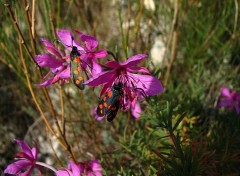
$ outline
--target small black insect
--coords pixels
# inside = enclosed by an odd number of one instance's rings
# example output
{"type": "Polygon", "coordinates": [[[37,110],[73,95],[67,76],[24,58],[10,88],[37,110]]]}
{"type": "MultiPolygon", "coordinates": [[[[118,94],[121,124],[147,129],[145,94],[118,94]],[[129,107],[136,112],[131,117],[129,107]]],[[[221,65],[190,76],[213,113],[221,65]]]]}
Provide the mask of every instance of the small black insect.
{"type": "Polygon", "coordinates": [[[74,46],[73,45],[72,50],[70,54],[71,61],[70,62],[70,70],[72,82],[81,90],[83,90],[85,86],[83,83],[84,81],[83,74],[84,76],[83,71],[81,66],[81,62],[80,53],[79,53],[77,48],[78,47],[74,46]]]}
{"type": "Polygon", "coordinates": [[[113,86],[111,90],[107,92],[106,93],[103,98],[100,102],[97,108],[97,114],[99,117],[106,116],[108,121],[110,122],[116,117],[118,110],[120,106],[120,104],[123,94],[123,89],[122,91],[123,85],[120,81],[117,85],[115,83],[113,86]]]}

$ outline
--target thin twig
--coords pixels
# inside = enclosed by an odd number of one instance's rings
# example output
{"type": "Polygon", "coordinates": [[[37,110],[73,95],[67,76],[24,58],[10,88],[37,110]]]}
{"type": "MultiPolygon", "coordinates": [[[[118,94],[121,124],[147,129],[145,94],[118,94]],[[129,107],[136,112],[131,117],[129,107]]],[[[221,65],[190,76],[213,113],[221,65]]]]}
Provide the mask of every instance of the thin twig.
{"type": "Polygon", "coordinates": [[[122,46],[124,50],[125,55],[126,59],[128,57],[127,54],[127,46],[126,39],[124,33],[123,25],[122,12],[122,8],[120,2],[119,4],[118,14],[120,25],[121,36],[122,42],[122,46]]]}
{"type": "Polygon", "coordinates": [[[53,152],[58,164],[62,167],[63,167],[63,164],[57,154],[55,149],[54,148],[52,144],[52,141],[49,136],[48,133],[46,135],[51,148],[53,152]]]}
{"type": "MultiPolygon", "coordinates": [[[[54,36],[54,38],[57,38],[55,31],[56,31],[55,28],[53,21],[53,19],[52,15],[53,17],[51,9],[49,9],[49,19],[51,27],[52,33],[54,36]]],[[[51,7],[51,6],[50,5],[50,7],[51,7]]]]}
{"type": "MultiPolygon", "coordinates": [[[[38,74],[42,80],[43,75],[42,77],[42,75],[41,70],[39,66],[33,57],[27,45],[26,44],[25,40],[22,33],[16,20],[13,14],[10,4],[5,4],[5,5],[7,8],[8,12],[10,15],[12,22],[13,22],[16,29],[18,33],[21,38],[22,42],[30,57],[32,62],[34,63],[35,67],[37,70],[38,74]]],[[[44,94],[49,104],[50,108],[50,110],[54,118],[56,119],[56,114],[54,110],[53,105],[49,96],[47,89],[45,87],[43,88],[44,94]]]]}
{"type": "Polygon", "coordinates": [[[59,86],[60,88],[59,87],[60,92],[60,96],[61,110],[61,117],[62,121],[61,119],[62,125],[62,133],[65,138],[65,122],[64,111],[64,107],[63,94],[63,90],[61,86],[59,86]]]}
{"type": "Polygon", "coordinates": [[[119,62],[118,61],[118,59],[113,52],[109,51],[106,52],[113,57],[115,61],[119,62]]]}
{"type": "Polygon", "coordinates": [[[70,123],[70,127],[72,130],[73,135],[75,140],[75,144],[77,145],[78,152],[81,157],[82,152],[80,146],[80,137],[77,137],[73,124],[75,124],[75,122],[73,122],[72,118],[72,114],[71,114],[67,117],[69,117],[70,123]]]}
{"type": "Polygon", "coordinates": [[[36,49],[35,40],[34,40],[31,28],[32,25],[30,21],[29,12],[29,5],[27,1],[27,0],[24,1],[25,7],[25,14],[27,21],[28,28],[30,35],[31,43],[33,50],[34,55],[36,55],[36,49]]]}
{"type": "Polygon", "coordinates": [[[173,33],[173,38],[171,52],[171,56],[170,61],[167,66],[167,70],[164,80],[164,86],[165,88],[167,84],[169,79],[171,69],[174,62],[177,56],[177,52],[178,36],[178,10],[179,0],[175,0],[174,12],[174,16],[172,25],[173,33]]]}
{"type": "Polygon", "coordinates": [[[238,18],[238,0],[235,0],[235,17],[234,24],[233,35],[235,35],[237,26],[238,18]]]}
{"type": "Polygon", "coordinates": [[[66,139],[63,135],[59,125],[57,121],[56,120],[58,119],[55,119],[55,123],[57,127],[57,129],[60,135],[64,142],[64,143],[63,143],[54,131],[52,127],[50,125],[39,104],[37,100],[34,92],[32,88],[28,72],[25,61],[23,58],[22,47],[21,48],[22,43],[21,38],[19,42],[20,48],[20,56],[24,69],[24,73],[26,77],[28,86],[33,99],[35,104],[37,107],[47,127],[50,131],[56,138],[58,142],[65,150],[69,152],[71,158],[75,161],[75,158],[70,146],[66,139]],[[63,144],[65,143],[65,145],[63,144]]]}
{"type": "Polygon", "coordinates": [[[31,23],[32,21],[32,28],[31,26],[32,32],[33,39],[35,39],[35,0],[33,0],[32,3],[32,18],[31,23]]]}
{"type": "Polygon", "coordinates": [[[41,78],[42,78],[42,74],[39,66],[35,60],[34,59],[26,43],[22,33],[16,20],[13,14],[10,4],[5,4],[6,7],[13,23],[18,33],[20,38],[19,43],[20,47],[21,59],[24,69],[24,73],[26,77],[28,86],[34,102],[38,109],[47,127],[50,131],[56,138],[59,143],[65,150],[69,152],[71,158],[75,161],[75,158],[70,146],[67,141],[65,137],[63,137],[62,132],[59,125],[56,115],[55,111],[54,111],[52,103],[46,88],[43,89],[48,102],[50,106],[50,109],[53,115],[55,122],[55,124],[59,133],[61,138],[63,139],[64,143],[63,143],[54,131],[52,127],[50,125],[39,104],[37,100],[31,85],[31,83],[27,68],[25,61],[23,58],[22,47],[20,46],[24,45],[25,48],[31,59],[31,60],[35,65],[41,78]],[[65,146],[64,144],[65,142],[65,146]]]}
{"type": "MultiPolygon", "coordinates": [[[[16,20],[13,14],[10,4],[5,4],[6,7],[8,12],[15,27],[18,33],[19,34],[22,41],[22,43],[27,51],[27,52],[29,55],[31,59],[31,60],[35,65],[38,71],[41,72],[40,70],[40,68],[35,60],[28,47],[26,43],[22,33],[16,20]]],[[[41,73],[39,74],[42,75],[41,73]]]]}
{"type": "Polygon", "coordinates": [[[65,149],[66,149],[66,147],[61,141],[49,123],[40,106],[37,99],[36,98],[35,94],[31,85],[31,84],[27,68],[25,61],[23,57],[22,48],[22,44],[23,44],[20,38],[19,42],[20,52],[20,58],[23,66],[24,72],[27,82],[28,87],[31,94],[34,102],[38,109],[47,127],[50,131],[56,138],[60,145],[65,149]]]}

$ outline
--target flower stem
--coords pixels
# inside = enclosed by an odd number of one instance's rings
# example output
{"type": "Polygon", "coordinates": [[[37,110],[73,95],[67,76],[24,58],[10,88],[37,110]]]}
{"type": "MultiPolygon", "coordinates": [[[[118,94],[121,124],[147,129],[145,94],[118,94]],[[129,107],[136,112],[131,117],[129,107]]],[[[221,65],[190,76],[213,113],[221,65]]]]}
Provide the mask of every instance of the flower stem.
{"type": "MultiPolygon", "coordinates": [[[[25,7],[25,14],[27,21],[28,28],[30,35],[31,42],[33,51],[33,54],[36,55],[36,46],[35,41],[33,37],[33,34],[31,28],[32,25],[30,21],[29,12],[29,2],[26,0],[24,1],[25,7]]],[[[31,22],[34,23],[34,21],[31,22]]]]}
{"type": "Polygon", "coordinates": [[[118,61],[118,58],[115,56],[113,52],[109,51],[106,52],[113,57],[115,61],[119,62],[118,61]]]}
{"type": "MultiPolygon", "coordinates": [[[[10,4],[5,4],[6,7],[13,23],[21,39],[21,44],[23,44],[28,53],[30,57],[32,62],[34,63],[35,67],[37,70],[38,74],[42,80],[42,73],[40,68],[36,61],[34,60],[33,56],[30,51],[26,43],[24,38],[17,21],[12,11],[11,6],[10,4]]],[[[50,108],[50,110],[55,120],[57,126],[59,126],[57,122],[56,121],[56,114],[54,109],[50,98],[48,92],[46,88],[43,88],[43,91],[46,98],[49,104],[50,108]]]]}
{"type": "Polygon", "coordinates": [[[27,68],[25,61],[23,57],[22,49],[22,45],[21,38],[19,42],[20,50],[20,58],[23,66],[24,72],[27,82],[28,87],[31,94],[34,102],[38,109],[47,127],[50,131],[56,138],[61,146],[65,149],[66,149],[66,146],[62,143],[57,135],[54,131],[52,127],[50,125],[39,104],[36,97],[32,87],[31,84],[27,68]]]}
{"type": "Polygon", "coordinates": [[[179,35],[178,31],[179,31],[178,19],[179,9],[179,0],[176,0],[174,6],[174,17],[172,23],[172,28],[169,35],[169,41],[168,40],[167,45],[165,53],[165,57],[167,57],[167,52],[169,43],[170,43],[170,39],[173,38],[172,41],[171,53],[170,62],[168,62],[167,66],[167,70],[164,79],[164,83],[163,83],[166,88],[170,75],[170,71],[171,73],[172,66],[177,56],[177,51],[179,35]]]}
{"type": "MultiPolygon", "coordinates": [[[[11,5],[9,4],[5,4],[6,7],[13,23],[22,41],[22,43],[27,51],[27,53],[28,53],[30,57],[32,62],[34,63],[37,68],[39,68],[38,64],[37,63],[34,59],[33,56],[30,51],[26,43],[22,33],[17,22],[17,20],[16,20],[11,8],[11,5]]],[[[40,72],[40,69],[37,70],[40,72]]]]}
{"type": "Polygon", "coordinates": [[[42,166],[51,170],[56,173],[57,171],[55,168],[45,163],[41,162],[36,161],[38,162],[34,163],[39,166],[42,166]]]}
{"type": "Polygon", "coordinates": [[[59,87],[60,92],[60,96],[61,110],[61,117],[62,121],[61,119],[62,127],[62,134],[64,138],[65,136],[65,122],[64,111],[64,107],[63,94],[63,90],[61,86],[59,86],[60,88],[59,87]]]}

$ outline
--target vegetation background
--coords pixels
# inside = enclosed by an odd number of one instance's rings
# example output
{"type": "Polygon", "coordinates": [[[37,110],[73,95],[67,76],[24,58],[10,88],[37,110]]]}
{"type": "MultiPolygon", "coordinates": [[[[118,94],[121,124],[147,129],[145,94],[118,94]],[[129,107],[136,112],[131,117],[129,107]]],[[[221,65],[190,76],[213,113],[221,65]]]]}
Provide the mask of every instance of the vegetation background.
{"type": "MultiPolygon", "coordinates": [[[[55,130],[54,121],[65,118],[65,135],[78,161],[83,161],[95,157],[101,161],[105,175],[174,175],[178,176],[195,175],[227,175],[236,176],[240,174],[240,140],[239,136],[240,124],[240,119],[235,110],[229,112],[217,106],[221,87],[225,86],[240,91],[240,41],[239,0],[113,0],[44,0],[40,1],[32,0],[1,0],[0,19],[0,124],[0,173],[13,159],[17,148],[12,139],[23,139],[30,144],[37,143],[40,149],[40,159],[59,168],[68,162],[68,153],[62,149],[48,130],[32,96],[26,76],[26,71],[36,99],[48,121],[55,130]],[[117,54],[122,61],[128,57],[138,53],[149,54],[149,59],[142,64],[150,69],[153,74],[159,78],[164,85],[164,93],[158,96],[147,98],[145,102],[141,102],[143,112],[140,119],[136,120],[128,113],[119,112],[116,118],[111,124],[106,121],[96,121],[92,114],[92,108],[99,102],[98,89],[87,88],[83,91],[79,91],[72,83],[62,86],[56,84],[45,89],[34,86],[41,81],[40,71],[32,61],[32,56],[45,52],[38,38],[43,37],[52,41],[57,38],[55,33],[56,29],[80,30],[84,33],[95,36],[99,41],[99,48],[108,50],[117,54]],[[24,39],[24,45],[20,34],[20,30],[24,39]],[[27,68],[24,68],[22,58],[25,62],[27,68]],[[12,22],[15,17],[16,23],[12,22]]],[[[43,76],[49,70],[41,69],[43,76]]],[[[52,175],[46,171],[45,175],[52,175]]],[[[112,59],[109,55],[106,59],[112,59]]]]}

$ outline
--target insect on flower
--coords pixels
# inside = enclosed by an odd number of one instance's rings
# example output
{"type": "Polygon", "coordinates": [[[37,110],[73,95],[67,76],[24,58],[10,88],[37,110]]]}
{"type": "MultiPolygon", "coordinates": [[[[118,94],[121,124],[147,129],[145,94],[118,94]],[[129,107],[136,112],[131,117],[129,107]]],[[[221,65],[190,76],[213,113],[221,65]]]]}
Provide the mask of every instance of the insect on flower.
{"type": "Polygon", "coordinates": [[[117,85],[115,83],[112,88],[112,89],[107,92],[106,93],[103,98],[100,102],[97,108],[97,114],[99,117],[106,116],[108,121],[110,122],[116,117],[118,110],[119,109],[121,100],[123,96],[123,92],[122,87],[123,89],[123,85],[120,81],[117,85]]]}
{"type": "Polygon", "coordinates": [[[70,70],[71,78],[74,84],[81,90],[83,90],[85,86],[83,83],[84,81],[83,76],[83,72],[81,64],[80,53],[79,54],[78,50],[76,46],[74,46],[73,45],[72,50],[70,54],[70,60],[71,58],[70,65],[70,70]]]}

